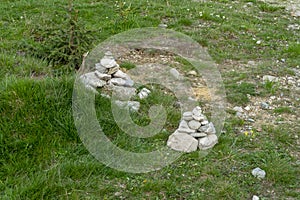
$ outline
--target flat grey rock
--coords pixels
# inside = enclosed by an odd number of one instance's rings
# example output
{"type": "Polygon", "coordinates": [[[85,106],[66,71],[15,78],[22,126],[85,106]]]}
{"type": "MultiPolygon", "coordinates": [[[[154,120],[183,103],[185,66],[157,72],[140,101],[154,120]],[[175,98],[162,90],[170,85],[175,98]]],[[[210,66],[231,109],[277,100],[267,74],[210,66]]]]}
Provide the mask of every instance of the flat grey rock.
{"type": "Polygon", "coordinates": [[[133,87],[134,85],[134,81],[130,79],[126,79],[125,81],[125,85],[123,86],[129,87],[133,87]]]}
{"type": "Polygon", "coordinates": [[[109,82],[113,84],[114,85],[121,86],[125,86],[126,82],[127,81],[121,78],[112,78],[109,82]]]}
{"type": "Polygon", "coordinates": [[[195,120],[192,120],[188,122],[189,129],[190,128],[194,130],[198,130],[196,129],[200,128],[201,124],[200,122],[195,120]]]}
{"type": "Polygon", "coordinates": [[[128,75],[122,71],[118,69],[113,75],[114,77],[119,78],[126,79],[130,79],[129,75],[128,75]]]}
{"type": "Polygon", "coordinates": [[[106,68],[112,68],[118,65],[115,60],[110,58],[105,57],[101,59],[100,64],[106,68]]]}
{"type": "Polygon", "coordinates": [[[182,119],[186,121],[188,121],[193,120],[192,113],[193,112],[184,112],[182,116],[182,119]]]}
{"type": "Polygon", "coordinates": [[[197,138],[207,137],[206,136],[208,135],[206,133],[200,132],[197,132],[193,133],[188,134],[194,137],[197,138]]]}
{"type": "Polygon", "coordinates": [[[200,150],[206,150],[212,148],[216,143],[217,145],[218,140],[217,136],[214,134],[210,135],[209,135],[205,137],[198,139],[199,143],[199,145],[198,145],[200,150]]]}
{"type": "Polygon", "coordinates": [[[193,133],[197,131],[194,130],[189,128],[188,123],[184,120],[182,120],[179,125],[179,128],[177,130],[181,132],[188,133],[193,133]]]}
{"type": "Polygon", "coordinates": [[[99,63],[96,63],[95,65],[95,69],[100,73],[107,73],[107,69],[99,63]]]}
{"type": "Polygon", "coordinates": [[[194,115],[193,113],[192,117],[193,119],[198,121],[201,122],[205,120],[207,118],[205,116],[201,114],[202,115],[194,115]]]}
{"type": "Polygon", "coordinates": [[[198,140],[188,134],[177,131],[174,132],[174,133],[170,135],[167,142],[167,146],[174,150],[184,152],[192,152],[197,150],[198,142],[198,140]]]}
{"type": "Polygon", "coordinates": [[[206,130],[203,131],[204,133],[209,134],[216,134],[216,130],[212,122],[211,122],[208,124],[204,126],[207,127],[206,130]]]}
{"type": "Polygon", "coordinates": [[[207,120],[203,120],[202,122],[201,120],[201,125],[205,125],[209,124],[209,121],[207,120]]]}
{"type": "Polygon", "coordinates": [[[100,71],[95,71],[95,75],[100,79],[106,81],[110,80],[112,78],[111,75],[110,75],[103,73],[98,72],[100,71]]]}
{"type": "Polygon", "coordinates": [[[83,84],[88,85],[89,85],[95,88],[100,87],[102,87],[107,84],[106,83],[105,81],[101,80],[96,76],[94,72],[91,72],[84,74],[80,76],[80,78],[83,84]]]}

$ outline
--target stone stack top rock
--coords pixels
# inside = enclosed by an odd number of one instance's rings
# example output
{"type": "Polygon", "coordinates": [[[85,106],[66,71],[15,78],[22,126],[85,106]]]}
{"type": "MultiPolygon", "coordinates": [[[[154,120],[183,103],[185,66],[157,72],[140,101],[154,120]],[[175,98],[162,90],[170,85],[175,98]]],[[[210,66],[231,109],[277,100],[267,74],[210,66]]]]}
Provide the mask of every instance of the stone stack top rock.
{"type": "MultiPolygon", "coordinates": [[[[115,91],[120,99],[125,99],[129,96],[136,95],[136,89],[132,86],[134,86],[134,81],[130,77],[130,76],[121,70],[119,64],[115,60],[112,53],[108,50],[104,55],[100,62],[95,64],[95,70],[87,73],[80,76],[80,79],[87,89],[94,92],[94,93],[98,93],[96,89],[99,88],[105,87],[112,91],[115,91]]],[[[136,111],[140,102],[127,103],[129,102],[121,103],[120,102],[116,105],[134,105],[134,108],[132,110],[136,111]]],[[[103,95],[106,96],[108,95],[103,95]]]]}
{"type": "MultiPolygon", "coordinates": [[[[218,141],[216,134],[216,130],[212,122],[209,122],[206,116],[202,112],[201,107],[197,106],[191,111],[184,112],[182,115],[182,118],[179,124],[179,128],[172,134],[170,136],[167,145],[174,150],[178,151],[187,152],[191,152],[191,149],[187,150],[186,142],[179,142],[186,138],[190,138],[185,135],[191,136],[198,141],[198,148],[201,150],[206,150],[212,148],[218,141]],[[176,134],[176,137],[173,135],[176,134]]],[[[193,148],[193,152],[197,149],[193,148]]]]}

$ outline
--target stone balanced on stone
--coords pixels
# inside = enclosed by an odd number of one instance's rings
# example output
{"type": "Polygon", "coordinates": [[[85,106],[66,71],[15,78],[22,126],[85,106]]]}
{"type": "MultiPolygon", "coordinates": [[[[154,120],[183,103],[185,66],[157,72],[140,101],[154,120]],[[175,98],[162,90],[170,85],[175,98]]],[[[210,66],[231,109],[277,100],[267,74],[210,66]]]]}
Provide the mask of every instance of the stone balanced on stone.
{"type": "Polygon", "coordinates": [[[201,150],[206,150],[211,148],[218,142],[218,138],[216,135],[216,131],[213,123],[208,121],[206,117],[202,112],[202,109],[198,106],[191,111],[183,113],[181,121],[178,129],[174,133],[170,135],[168,139],[167,144],[170,148],[177,151],[188,152],[192,152],[197,150],[198,147],[201,150]]]}
{"type": "MultiPolygon", "coordinates": [[[[134,87],[134,81],[130,77],[130,76],[121,70],[119,65],[115,60],[111,52],[107,51],[104,56],[100,61],[100,62],[95,64],[95,68],[94,71],[90,72],[84,74],[79,77],[82,82],[88,90],[95,92],[93,93],[98,93],[96,89],[97,88],[107,87],[110,91],[114,91],[119,100],[116,100],[115,103],[120,107],[129,107],[130,110],[135,111],[139,111],[140,103],[137,101],[131,101],[125,100],[129,97],[136,95],[137,91],[134,87]]],[[[109,98],[111,96],[103,95],[109,98]]]]}

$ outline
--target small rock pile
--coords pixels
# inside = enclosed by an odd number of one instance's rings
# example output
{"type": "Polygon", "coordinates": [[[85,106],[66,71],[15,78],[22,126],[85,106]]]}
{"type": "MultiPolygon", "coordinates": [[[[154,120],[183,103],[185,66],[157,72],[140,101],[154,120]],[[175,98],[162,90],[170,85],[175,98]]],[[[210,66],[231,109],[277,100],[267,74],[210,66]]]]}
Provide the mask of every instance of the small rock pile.
{"type": "MultiPolygon", "coordinates": [[[[86,73],[80,76],[80,79],[86,88],[96,93],[98,93],[96,89],[106,87],[109,91],[114,91],[116,95],[120,100],[116,100],[114,103],[120,107],[128,107],[132,111],[138,111],[140,107],[140,103],[137,101],[125,101],[128,97],[136,95],[137,91],[134,87],[134,81],[130,77],[130,76],[121,70],[119,65],[115,60],[111,52],[109,50],[100,61],[100,62],[95,64],[95,70],[91,72],[86,73]]],[[[150,91],[147,90],[147,94],[145,94],[145,89],[141,91],[143,92],[143,98],[150,94],[150,91]]],[[[111,97],[108,95],[100,94],[109,98],[111,97]]]]}
{"type": "Polygon", "coordinates": [[[121,71],[119,66],[115,60],[111,52],[108,51],[100,61],[100,62],[95,64],[95,71],[84,74],[80,77],[80,78],[87,88],[92,90],[93,91],[97,93],[96,88],[102,87],[106,85],[120,86],[125,87],[129,87],[133,88],[134,82],[127,74],[122,71],[121,71]]]}
{"type": "Polygon", "coordinates": [[[197,150],[198,147],[201,150],[206,150],[211,148],[218,142],[218,138],[216,135],[216,131],[213,123],[208,121],[206,117],[202,112],[202,110],[198,105],[190,112],[184,112],[178,129],[174,133],[170,135],[168,140],[167,145],[174,150],[178,151],[187,152],[192,152],[197,150]]]}

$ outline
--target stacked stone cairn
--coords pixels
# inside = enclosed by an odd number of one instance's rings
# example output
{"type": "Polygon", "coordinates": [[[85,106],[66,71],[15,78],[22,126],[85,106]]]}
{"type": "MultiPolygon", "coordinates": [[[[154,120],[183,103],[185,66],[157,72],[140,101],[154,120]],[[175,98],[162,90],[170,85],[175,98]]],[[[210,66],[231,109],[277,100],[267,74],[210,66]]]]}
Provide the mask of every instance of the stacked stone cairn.
{"type": "MultiPolygon", "coordinates": [[[[130,77],[130,76],[121,70],[119,65],[115,60],[111,52],[107,51],[104,56],[100,61],[100,62],[95,64],[95,70],[91,72],[86,73],[80,76],[80,79],[87,89],[94,92],[94,93],[98,93],[96,89],[99,88],[105,88],[111,91],[114,91],[116,95],[120,100],[116,100],[114,103],[121,107],[128,107],[132,111],[138,111],[141,104],[137,101],[130,101],[124,100],[131,96],[136,95],[137,91],[134,87],[134,81],[130,77]]],[[[143,93],[143,97],[149,96],[150,91],[145,88],[143,88],[141,92],[143,93]],[[144,92],[147,91],[147,94],[144,92]]],[[[111,96],[100,93],[100,94],[109,98],[111,96]]],[[[142,94],[138,94],[139,96],[142,94]]]]}
{"type": "Polygon", "coordinates": [[[198,106],[191,111],[183,113],[181,121],[178,129],[174,133],[170,135],[167,142],[167,146],[174,150],[184,152],[191,152],[195,151],[199,148],[201,150],[206,150],[211,148],[218,142],[218,138],[216,135],[216,131],[213,123],[208,121],[206,116],[202,113],[202,109],[198,106]]]}

